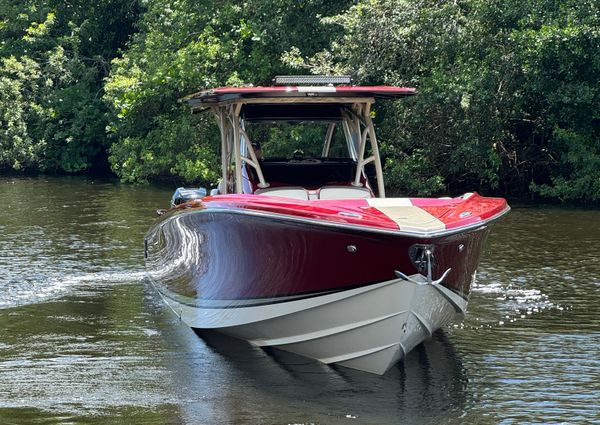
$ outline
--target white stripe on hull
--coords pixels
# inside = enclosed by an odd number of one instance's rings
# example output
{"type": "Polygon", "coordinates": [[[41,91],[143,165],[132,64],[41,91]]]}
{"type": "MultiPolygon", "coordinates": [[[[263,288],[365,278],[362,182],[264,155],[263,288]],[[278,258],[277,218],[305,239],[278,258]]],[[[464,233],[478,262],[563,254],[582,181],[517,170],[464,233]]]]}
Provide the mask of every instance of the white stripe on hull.
{"type": "MultiPolygon", "coordinates": [[[[251,307],[207,309],[177,302],[165,296],[166,303],[192,328],[212,328],[262,347],[271,346],[318,360],[324,363],[340,365],[373,373],[382,374],[436,330],[455,319],[458,311],[465,311],[467,302],[443,286],[421,285],[398,279],[364,287],[298,300],[251,307]]],[[[424,281],[422,275],[414,275],[413,279],[424,281]]]]}

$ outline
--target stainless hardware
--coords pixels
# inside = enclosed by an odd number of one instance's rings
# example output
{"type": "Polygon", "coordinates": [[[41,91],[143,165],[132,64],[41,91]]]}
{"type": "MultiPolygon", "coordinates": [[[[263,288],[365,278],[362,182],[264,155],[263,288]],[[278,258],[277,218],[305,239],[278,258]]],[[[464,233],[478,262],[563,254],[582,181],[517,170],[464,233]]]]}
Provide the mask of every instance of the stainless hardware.
{"type": "Polygon", "coordinates": [[[337,213],[338,215],[343,216],[355,218],[362,219],[362,215],[355,213],[343,211],[337,213]]]}
{"type": "Polygon", "coordinates": [[[439,279],[435,280],[431,280],[429,276],[428,277],[427,281],[420,281],[413,279],[401,272],[397,270],[395,270],[395,274],[400,278],[404,280],[409,281],[418,285],[436,285],[441,284],[451,270],[451,268],[448,268],[442,275],[439,279]]]}
{"type": "Polygon", "coordinates": [[[427,266],[427,257],[426,252],[429,251],[432,256],[434,251],[434,246],[426,244],[413,244],[409,249],[409,257],[411,261],[416,268],[419,273],[423,273],[426,272],[427,266]]]}

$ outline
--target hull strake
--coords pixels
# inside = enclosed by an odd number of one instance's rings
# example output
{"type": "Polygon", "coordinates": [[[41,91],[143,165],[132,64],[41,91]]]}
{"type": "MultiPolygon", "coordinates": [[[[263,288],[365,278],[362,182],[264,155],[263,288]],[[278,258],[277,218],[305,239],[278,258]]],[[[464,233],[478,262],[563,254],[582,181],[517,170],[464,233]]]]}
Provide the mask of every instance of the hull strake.
{"type": "Polygon", "coordinates": [[[340,365],[373,373],[382,374],[408,352],[438,329],[457,317],[455,304],[466,310],[467,301],[445,288],[439,289],[427,284],[420,275],[413,275],[413,279],[420,280],[425,284],[418,284],[396,279],[349,290],[315,296],[304,299],[280,302],[274,298],[272,303],[257,306],[230,308],[206,308],[194,306],[192,302],[184,304],[161,292],[166,302],[187,325],[194,328],[215,329],[232,336],[247,340],[252,344],[263,347],[273,347],[315,359],[324,363],[340,365]]]}

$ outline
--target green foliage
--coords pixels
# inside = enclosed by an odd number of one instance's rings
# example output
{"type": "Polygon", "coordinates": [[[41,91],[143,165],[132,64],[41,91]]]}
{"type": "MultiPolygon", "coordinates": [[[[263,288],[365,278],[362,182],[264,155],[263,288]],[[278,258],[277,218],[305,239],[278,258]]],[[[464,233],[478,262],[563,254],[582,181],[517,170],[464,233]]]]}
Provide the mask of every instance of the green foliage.
{"type": "Polygon", "coordinates": [[[560,153],[560,157],[552,161],[559,164],[551,178],[551,183],[538,185],[532,182],[532,189],[544,196],[559,199],[563,201],[587,201],[596,202],[600,201],[600,144],[597,135],[585,134],[580,130],[556,128],[553,135],[552,144],[553,150],[560,153]]]}
{"type": "Polygon", "coordinates": [[[114,171],[123,179],[129,181],[141,181],[171,173],[190,183],[215,183],[219,163],[215,160],[218,133],[205,131],[178,102],[179,98],[198,90],[222,85],[269,84],[273,75],[291,70],[280,60],[285,51],[294,47],[310,56],[325,47],[333,34],[340,30],[323,24],[318,18],[319,14],[338,13],[348,6],[349,1],[304,0],[200,1],[183,0],[176,2],[153,0],[148,2],[147,9],[139,24],[141,31],[135,35],[123,56],[114,60],[111,74],[105,86],[105,99],[111,105],[115,115],[110,128],[115,138],[111,150],[110,160],[114,171]]]}
{"type": "Polygon", "coordinates": [[[107,109],[102,99],[102,80],[108,72],[108,62],[131,31],[135,13],[131,2],[105,0],[95,4],[31,0],[23,2],[0,1],[0,88],[0,169],[58,171],[75,172],[91,168],[104,156],[107,145],[105,130],[107,123],[107,109]],[[115,11],[123,14],[115,16],[115,11]]]}
{"type": "Polygon", "coordinates": [[[219,163],[216,153],[216,147],[213,142],[217,132],[216,125],[205,117],[199,120],[185,113],[180,106],[179,111],[173,112],[173,118],[167,115],[156,118],[153,128],[143,137],[128,137],[112,145],[110,159],[114,169],[125,181],[138,183],[147,181],[153,178],[175,176],[187,182],[213,182],[217,180],[216,172],[219,163]]]}
{"type": "MultiPolygon", "coordinates": [[[[283,157],[290,158],[297,151],[307,158],[312,157],[320,157],[323,149],[323,143],[330,123],[320,123],[316,122],[306,123],[278,123],[274,124],[270,123],[248,123],[245,129],[252,143],[259,142],[264,157],[283,157]]],[[[347,149],[343,133],[339,125],[333,134],[329,157],[348,157],[347,149]]]]}
{"type": "Polygon", "coordinates": [[[346,12],[326,21],[344,28],[343,35],[332,42],[327,50],[306,59],[291,50],[287,57],[290,64],[309,67],[315,71],[333,70],[353,73],[361,83],[381,83],[416,86],[420,93],[414,100],[380,108],[377,121],[381,123],[380,136],[386,158],[387,183],[404,192],[425,194],[474,188],[479,190],[524,193],[530,189],[543,195],[566,200],[595,201],[599,200],[598,181],[599,144],[600,14],[598,3],[569,0],[522,1],[510,0],[463,0],[451,3],[430,1],[363,0],[346,12]]]}
{"type": "Polygon", "coordinates": [[[39,146],[33,145],[26,126],[25,121],[26,112],[22,92],[22,82],[18,80],[16,81],[3,74],[7,74],[6,70],[10,70],[24,72],[24,68],[13,58],[4,61],[0,70],[0,166],[7,166],[15,170],[21,170],[30,166],[35,160],[38,155],[39,146]]]}
{"type": "MultiPolygon", "coordinates": [[[[190,183],[214,184],[219,171],[217,131],[210,116],[192,116],[178,99],[200,89],[224,85],[269,84],[274,74],[350,72],[359,84],[415,85],[420,93],[412,99],[378,104],[375,118],[385,164],[386,181],[391,192],[426,195],[475,190],[508,194],[531,193],[559,200],[598,203],[600,195],[600,4],[586,0],[459,0],[452,2],[425,0],[205,0],[102,0],[97,3],[29,0],[0,0],[0,169],[63,171],[72,172],[87,170],[108,157],[113,171],[125,181],[142,182],[171,175],[190,183]]],[[[267,149],[283,151],[313,136],[276,130],[264,135],[267,149]]]]}

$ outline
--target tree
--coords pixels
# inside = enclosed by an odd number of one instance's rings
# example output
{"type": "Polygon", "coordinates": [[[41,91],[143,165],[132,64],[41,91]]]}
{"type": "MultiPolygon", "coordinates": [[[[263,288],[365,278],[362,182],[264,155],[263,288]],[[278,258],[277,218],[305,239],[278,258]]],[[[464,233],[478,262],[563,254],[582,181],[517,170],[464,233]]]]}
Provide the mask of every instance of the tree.
{"type": "Polygon", "coordinates": [[[494,1],[466,0],[451,3],[428,0],[415,1],[364,0],[328,22],[344,27],[342,35],[323,52],[308,58],[293,56],[290,62],[311,67],[314,71],[337,70],[354,73],[359,82],[416,85],[420,94],[413,100],[379,108],[379,114],[387,123],[381,131],[388,183],[407,193],[431,194],[448,190],[455,192],[474,187],[486,191],[525,193],[530,189],[543,195],[566,200],[597,201],[600,196],[599,92],[600,70],[600,14],[597,2],[562,0],[531,1],[499,0],[494,1]]]}
{"type": "Polygon", "coordinates": [[[114,138],[110,159],[114,171],[125,181],[144,181],[163,176],[176,176],[184,181],[208,184],[215,182],[218,170],[217,151],[217,131],[211,117],[190,115],[186,105],[178,101],[181,97],[203,88],[217,87],[223,85],[268,84],[275,74],[289,72],[290,68],[282,62],[282,54],[295,46],[310,56],[325,47],[339,29],[324,25],[318,17],[322,14],[338,13],[348,6],[350,1],[302,0],[205,1],[201,2],[186,0],[174,2],[162,0],[148,2],[148,8],[140,23],[140,32],[135,36],[123,56],[114,60],[111,74],[107,82],[105,99],[111,104],[115,114],[110,128],[114,138]]]}
{"type": "Polygon", "coordinates": [[[0,168],[20,170],[40,170],[73,172],[90,169],[106,156],[107,140],[105,134],[107,122],[107,109],[102,99],[102,82],[108,71],[109,62],[131,32],[138,12],[137,2],[129,1],[105,0],[98,3],[29,0],[25,2],[0,1],[0,85],[3,89],[0,95],[0,144],[0,168]]]}

